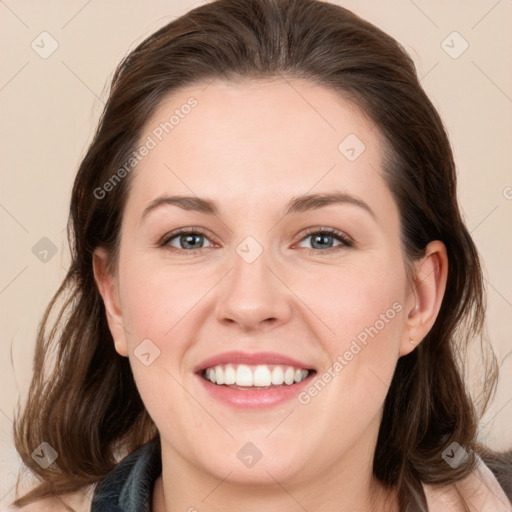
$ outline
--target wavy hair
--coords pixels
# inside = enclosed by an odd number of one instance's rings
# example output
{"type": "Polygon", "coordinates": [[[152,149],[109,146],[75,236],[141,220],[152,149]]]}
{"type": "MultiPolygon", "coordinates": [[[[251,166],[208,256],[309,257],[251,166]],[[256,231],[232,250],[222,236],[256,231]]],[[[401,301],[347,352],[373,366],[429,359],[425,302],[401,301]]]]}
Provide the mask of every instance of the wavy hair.
{"type": "Polygon", "coordinates": [[[14,503],[20,507],[41,497],[75,491],[98,482],[116,465],[120,453],[130,453],[159,434],[135,387],[128,359],[117,355],[106,319],[106,312],[93,276],[92,253],[97,247],[107,248],[110,265],[115,268],[123,211],[131,181],[129,175],[100,200],[94,191],[108,181],[136,149],[149,118],[169,94],[180,88],[219,78],[231,81],[246,79],[304,79],[333,90],[363,110],[378,127],[385,141],[385,178],[400,211],[401,235],[405,257],[409,263],[422,256],[429,241],[440,240],[447,246],[449,269],[446,291],[437,320],[423,342],[410,354],[400,358],[387,396],[373,464],[374,477],[396,491],[403,510],[412,505],[427,509],[422,484],[454,482],[468,475],[475,466],[475,453],[485,453],[477,441],[478,421],[496,387],[497,361],[482,335],[485,303],[482,271],[478,253],[461,216],[456,195],[456,171],[450,144],[440,117],[421,86],[412,59],[395,39],[341,6],[314,0],[219,0],[199,6],[156,31],[125,57],[114,73],[109,94],[94,137],[82,161],[73,186],[68,227],[72,263],[63,282],[48,307],[38,330],[32,383],[24,408],[18,404],[14,433],[15,446],[25,464],[41,481],[39,485],[14,503]],[[464,374],[468,347],[476,340],[484,355],[484,385],[479,396],[470,395],[464,374]],[[59,453],[55,463],[43,471],[30,454],[44,440],[59,453]],[[444,462],[442,453],[453,442],[459,443],[471,455],[456,469],[444,462]]]}

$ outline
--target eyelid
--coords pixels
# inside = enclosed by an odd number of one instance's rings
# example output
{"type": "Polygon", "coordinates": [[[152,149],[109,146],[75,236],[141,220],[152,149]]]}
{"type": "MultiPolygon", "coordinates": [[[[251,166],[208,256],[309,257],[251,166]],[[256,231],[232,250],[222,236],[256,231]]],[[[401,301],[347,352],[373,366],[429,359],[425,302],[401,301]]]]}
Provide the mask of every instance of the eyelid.
{"type": "Polygon", "coordinates": [[[346,233],[342,231],[335,228],[329,227],[317,226],[313,226],[315,227],[308,228],[303,232],[301,240],[314,233],[325,233],[329,234],[336,235],[343,240],[348,243],[354,244],[354,239],[346,233]]]}
{"type": "MultiPolygon", "coordinates": [[[[184,228],[179,228],[168,233],[163,236],[158,243],[158,246],[166,246],[169,242],[169,241],[178,236],[191,233],[204,235],[207,238],[213,243],[217,244],[218,242],[215,241],[215,237],[207,230],[200,227],[191,226],[184,228]]],[[[195,252],[193,251],[186,251],[189,252],[195,252]]],[[[197,251],[202,249],[198,249],[197,251]]]]}
{"type": "Polygon", "coordinates": [[[335,251],[341,248],[353,247],[355,243],[354,239],[344,232],[339,230],[335,228],[330,227],[315,226],[307,229],[301,234],[301,237],[297,243],[301,242],[313,234],[327,234],[332,236],[342,242],[342,246],[337,246],[325,249],[303,248],[308,251],[312,251],[316,253],[335,251]]]}

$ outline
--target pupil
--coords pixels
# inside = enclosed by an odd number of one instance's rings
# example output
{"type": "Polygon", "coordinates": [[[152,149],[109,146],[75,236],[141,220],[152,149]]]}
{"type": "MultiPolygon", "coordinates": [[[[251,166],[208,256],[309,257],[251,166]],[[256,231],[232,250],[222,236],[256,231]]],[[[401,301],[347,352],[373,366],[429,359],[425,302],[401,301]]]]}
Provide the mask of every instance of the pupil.
{"type": "Polygon", "coordinates": [[[188,235],[184,235],[181,237],[182,241],[182,246],[184,246],[184,248],[188,248],[192,247],[193,248],[197,246],[197,243],[195,246],[193,240],[195,239],[196,243],[199,239],[199,245],[202,238],[202,235],[194,234],[186,234],[188,235]]]}
{"type": "Polygon", "coordinates": [[[320,242],[320,247],[331,247],[332,245],[332,239],[331,235],[321,234],[317,234],[314,238],[314,243],[320,242]],[[331,243],[327,242],[326,243],[326,239],[331,239],[331,243]]]}

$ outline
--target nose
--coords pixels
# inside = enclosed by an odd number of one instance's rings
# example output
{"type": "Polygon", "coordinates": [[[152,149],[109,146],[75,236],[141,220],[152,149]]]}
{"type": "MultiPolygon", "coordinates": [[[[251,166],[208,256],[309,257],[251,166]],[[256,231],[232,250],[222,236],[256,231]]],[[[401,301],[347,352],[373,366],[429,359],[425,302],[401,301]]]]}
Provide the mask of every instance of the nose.
{"type": "Polygon", "coordinates": [[[216,307],[216,317],[222,323],[236,325],[245,332],[261,329],[270,326],[276,327],[289,321],[292,315],[292,299],[293,295],[284,283],[287,281],[269,266],[270,261],[265,251],[254,261],[250,263],[235,253],[233,267],[226,277],[220,289],[216,307]]]}

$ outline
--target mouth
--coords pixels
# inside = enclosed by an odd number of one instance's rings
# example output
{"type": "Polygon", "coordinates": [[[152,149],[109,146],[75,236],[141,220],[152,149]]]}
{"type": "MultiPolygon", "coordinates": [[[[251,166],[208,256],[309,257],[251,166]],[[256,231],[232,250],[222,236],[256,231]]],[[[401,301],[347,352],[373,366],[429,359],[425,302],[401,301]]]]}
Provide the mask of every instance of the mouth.
{"type": "Polygon", "coordinates": [[[232,389],[251,390],[271,389],[286,386],[292,386],[303,381],[314,372],[314,370],[284,365],[270,365],[264,364],[258,365],[236,364],[225,364],[206,368],[200,372],[201,377],[211,383],[217,386],[225,386],[232,389]]]}
{"type": "Polygon", "coordinates": [[[194,370],[196,375],[209,396],[226,405],[237,408],[270,407],[286,401],[296,399],[301,390],[305,388],[317,372],[312,368],[301,362],[287,357],[269,353],[252,354],[230,353],[212,358],[204,362],[194,370]]]}

